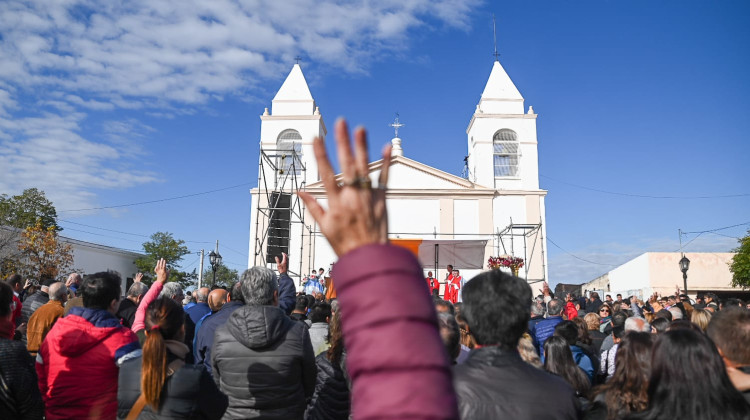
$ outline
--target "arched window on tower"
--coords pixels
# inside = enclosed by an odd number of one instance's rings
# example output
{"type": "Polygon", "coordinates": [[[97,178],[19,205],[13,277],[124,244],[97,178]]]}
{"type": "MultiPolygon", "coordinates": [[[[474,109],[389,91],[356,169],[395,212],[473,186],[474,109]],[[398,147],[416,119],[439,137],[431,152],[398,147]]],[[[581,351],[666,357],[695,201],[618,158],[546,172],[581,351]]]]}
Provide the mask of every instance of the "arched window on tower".
{"type": "Polygon", "coordinates": [[[301,173],[301,146],[300,142],[302,138],[298,131],[292,129],[288,129],[281,132],[277,139],[277,168],[285,174],[293,168],[294,168],[294,173],[298,175],[301,173]]]}
{"type": "Polygon", "coordinates": [[[520,155],[519,150],[519,145],[516,132],[509,129],[500,129],[493,136],[494,158],[494,173],[495,177],[517,177],[518,173],[519,159],[520,155]]]}

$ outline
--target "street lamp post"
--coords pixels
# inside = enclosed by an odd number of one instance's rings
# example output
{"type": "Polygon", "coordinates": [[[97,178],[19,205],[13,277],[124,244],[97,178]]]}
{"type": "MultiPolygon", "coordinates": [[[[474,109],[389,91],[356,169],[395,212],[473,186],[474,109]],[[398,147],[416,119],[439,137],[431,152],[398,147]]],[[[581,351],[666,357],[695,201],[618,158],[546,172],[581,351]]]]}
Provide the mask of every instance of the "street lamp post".
{"type": "Polygon", "coordinates": [[[684,292],[687,296],[688,291],[687,290],[687,272],[689,268],[690,262],[690,261],[684,254],[679,262],[680,270],[682,271],[683,275],[684,288],[684,292]]]}
{"type": "Polygon", "coordinates": [[[212,269],[213,274],[212,283],[212,289],[215,284],[216,272],[218,268],[221,264],[222,259],[221,255],[217,252],[211,251],[209,255],[209,259],[212,269]]]}

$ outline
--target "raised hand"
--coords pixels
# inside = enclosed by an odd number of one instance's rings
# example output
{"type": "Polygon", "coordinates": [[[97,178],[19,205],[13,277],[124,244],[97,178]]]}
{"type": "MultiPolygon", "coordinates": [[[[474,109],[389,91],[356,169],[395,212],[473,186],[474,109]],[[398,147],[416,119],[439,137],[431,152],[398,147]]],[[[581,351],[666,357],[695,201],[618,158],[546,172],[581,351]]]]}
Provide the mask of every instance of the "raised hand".
{"type": "Polygon", "coordinates": [[[158,282],[165,283],[169,276],[169,271],[167,268],[165,259],[161,258],[157,263],[155,268],[155,272],[157,276],[156,281],[158,282]]]}
{"type": "Polygon", "coordinates": [[[280,261],[279,257],[275,257],[275,259],[277,266],[277,271],[281,274],[287,273],[288,269],[288,257],[286,253],[282,253],[282,258],[280,261]]]}
{"type": "Polygon", "coordinates": [[[142,281],[143,275],[144,274],[140,273],[141,272],[137,273],[134,279],[134,283],[138,283],[142,281]]]}
{"type": "Polygon", "coordinates": [[[367,143],[367,136],[363,127],[355,130],[354,155],[352,152],[348,127],[344,120],[340,118],[335,127],[335,134],[339,163],[343,173],[342,185],[338,185],[333,169],[327,156],[324,143],[321,138],[316,138],[313,144],[315,155],[328,200],[328,210],[324,209],[310,194],[300,191],[299,195],[320,227],[336,254],[341,256],[361,246],[371,244],[384,244],[388,242],[387,234],[388,230],[387,215],[385,200],[391,153],[390,145],[383,149],[383,162],[377,188],[373,189],[369,177],[367,143]]]}

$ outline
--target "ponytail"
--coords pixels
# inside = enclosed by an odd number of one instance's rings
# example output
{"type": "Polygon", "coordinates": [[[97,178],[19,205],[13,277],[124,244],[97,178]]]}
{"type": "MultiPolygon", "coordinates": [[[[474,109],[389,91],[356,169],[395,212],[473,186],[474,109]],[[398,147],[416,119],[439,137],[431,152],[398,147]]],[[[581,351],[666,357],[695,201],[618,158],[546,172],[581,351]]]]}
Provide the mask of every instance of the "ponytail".
{"type": "Polygon", "coordinates": [[[147,404],[152,407],[154,411],[158,412],[162,388],[166,379],[167,362],[166,347],[162,334],[158,325],[151,328],[147,333],[147,337],[142,350],[142,366],[141,389],[147,404]]]}

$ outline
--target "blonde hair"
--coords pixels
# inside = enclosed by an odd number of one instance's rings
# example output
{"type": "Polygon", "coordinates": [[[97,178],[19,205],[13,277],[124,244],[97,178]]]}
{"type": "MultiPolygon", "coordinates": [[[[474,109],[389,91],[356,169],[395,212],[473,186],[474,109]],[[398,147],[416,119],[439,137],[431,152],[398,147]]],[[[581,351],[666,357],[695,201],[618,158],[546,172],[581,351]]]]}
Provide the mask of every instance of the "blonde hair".
{"type": "Polygon", "coordinates": [[[543,369],[543,365],[535,347],[534,346],[531,337],[528,333],[524,333],[522,337],[521,337],[517,346],[518,351],[522,359],[527,363],[539,369],[543,369]]]}
{"type": "Polygon", "coordinates": [[[594,313],[588,313],[583,318],[587,325],[588,330],[599,330],[600,324],[600,317],[598,314],[594,313]]]}
{"type": "Polygon", "coordinates": [[[692,314],[691,318],[691,322],[699,327],[701,331],[705,332],[711,319],[712,315],[709,311],[702,309],[695,309],[692,314]]]}
{"type": "Polygon", "coordinates": [[[473,336],[469,330],[468,325],[463,319],[461,315],[456,315],[455,319],[458,323],[460,335],[460,344],[472,349],[476,346],[476,342],[473,336]]]}

